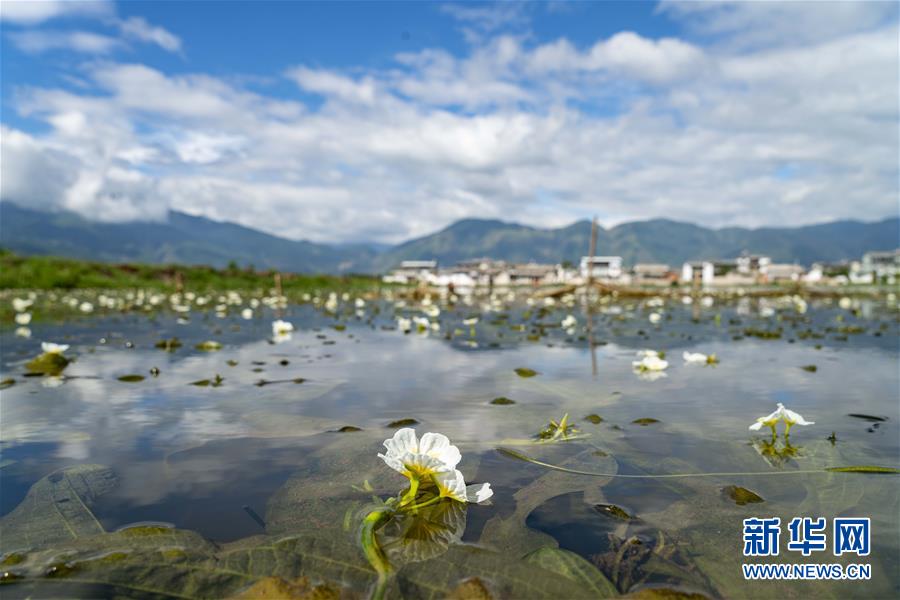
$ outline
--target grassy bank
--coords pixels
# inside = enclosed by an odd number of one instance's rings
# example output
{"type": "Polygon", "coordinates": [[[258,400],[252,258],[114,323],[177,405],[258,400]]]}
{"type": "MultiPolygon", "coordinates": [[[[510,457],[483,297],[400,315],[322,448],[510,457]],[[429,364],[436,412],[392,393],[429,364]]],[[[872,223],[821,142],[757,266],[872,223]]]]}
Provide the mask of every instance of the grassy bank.
{"type": "MultiPolygon", "coordinates": [[[[94,289],[142,289],[174,292],[180,287],[186,291],[199,292],[233,290],[268,290],[275,287],[275,273],[271,271],[258,271],[234,267],[221,269],[204,266],[131,264],[111,264],[48,256],[20,256],[8,251],[0,251],[0,289],[65,290],[94,289]]],[[[281,282],[284,293],[323,290],[347,291],[369,289],[381,285],[376,277],[354,275],[340,276],[281,273],[281,282]]]]}

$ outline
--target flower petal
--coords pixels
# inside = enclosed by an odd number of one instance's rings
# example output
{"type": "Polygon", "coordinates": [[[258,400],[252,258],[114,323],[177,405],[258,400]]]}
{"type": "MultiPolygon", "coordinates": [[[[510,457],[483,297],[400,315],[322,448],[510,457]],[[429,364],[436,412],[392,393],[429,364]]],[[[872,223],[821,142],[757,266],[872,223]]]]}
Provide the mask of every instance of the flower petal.
{"type": "Polygon", "coordinates": [[[490,486],[490,483],[485,483],[481,484],[473,484],[465,487],[465,496],[468,502],[477,503],[483,503],[493,496],[493,491],[490,486]]]}

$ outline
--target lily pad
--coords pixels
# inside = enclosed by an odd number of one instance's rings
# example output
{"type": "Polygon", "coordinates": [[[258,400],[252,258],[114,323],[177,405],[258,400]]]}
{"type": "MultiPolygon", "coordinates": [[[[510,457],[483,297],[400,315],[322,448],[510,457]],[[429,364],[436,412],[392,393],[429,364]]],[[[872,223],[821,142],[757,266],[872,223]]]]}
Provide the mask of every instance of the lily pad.
{"type": "Polygon", "coordinates": [[[811,365],[806,365],[801,367],[803,370],[808,372],[813,373],[817,372],[818,368],[816,365],[810,364],[811,365]]]}
{"type": "Polygon", "coordinates": [[[653,418],[646,418],[642,418],[636,419],[631,423],[643,426],[647,426],[656,423],[661,422],[657,419],[653,418]]]}
{"type": "Polygon", "coordinates": [[[515,404],[515,400],[502,396],[501,397],[497,397],[490,401],[490,404],[497,405],[510,405],[515,404]]]}
{"type": "Polygon", "coordinates": [[[764,499],[756,493],[741,486],[730,485],[723,488],[722,489],[723,494],[735,502],[735,504],[742,506],[751,503],[760,503],[764,502],[764,499]]]}
{"type": "Polygon", "coordinates": [[[124,375],[117,378],[119,382],[134,383],[143,381],[146,378],[142,375],[136,374],[131,374],[127,375],[124,375]]]}
{"type": "Polygon", "coordinates": [[[585,420],[593,424],[597,424],[601,423],[604,419],[600,416],[596,414],[590,414],[585,417],[585,420]]]}
{"type": "Polygon", "coordinates": [[[538,375],[538,372],[529,368],[522,367],[514,369],[515,373],[519,376],[523,378],[530,378],[538,375]]]}
{"type": "Polygon", "coordinates": [[[354,432],[358,432],[363,430],[359,427],[350,425],[346,425],[339,428],[337,431],[343,433],[354,432]]]}

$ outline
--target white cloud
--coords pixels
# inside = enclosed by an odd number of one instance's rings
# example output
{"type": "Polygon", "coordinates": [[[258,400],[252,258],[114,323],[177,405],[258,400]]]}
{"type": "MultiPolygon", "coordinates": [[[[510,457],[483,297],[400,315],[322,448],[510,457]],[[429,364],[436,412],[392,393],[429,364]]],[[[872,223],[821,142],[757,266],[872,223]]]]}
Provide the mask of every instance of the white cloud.
{"type": "Polygon", "coordinates": [[[68,17],[107,17],[114,13],[112,2],[104,0],[91,1],[85,0],[3,0],[0,4],[0,21],[24,25],[35,25],[53,19],[68,17]]]}
{"type": "Polygon", "coordinates": [[[31,54],[38,54],[53,50],[66,50],[89,54],[106,54],[121,46],[121,42],[115,38],[91,32],[83,31],[28,30],[8,34],[12,41],[22,51],[31,54]]]}
{"type": "Polygon", "coordinates": [[[251,90],[244,84],[203,74],[171,75],[144,65],[94,62],[83,70],[89,87],[78,92],[52,88],[16,90],[14,106],[22,115],[48,123],[50,132],[35,135],[4,129],[3,197],[59,206],[104,219],[160,216],[170,207],[288,236],[329,242],[371,240],[393,242],[432,231],[462,217],[501,218],[540,226],[557,225],[597,213],[606,224],[639,218],[666,217],[713,225],[790,225],[843,217],[873,219],[896,213],[898,190],[898,31],[896,25],[866,27],[859,25],[817,40],[757,47],[706,46],[679,38],[650,39],[625,31],[580,47],[565,38],[540,45],[510,34],[484,38],[460,58],[438,47],[397,56],[395,64],[383,69],[293,67],[284,77],[325,100],[308,104],[251,90]]]}
{"type": "Polygon", "coordinates": [[[117,21],[118,25],[122,33],[126,38],[154,44],[170,52],[180,52],[182,44],[180,38],[163,28],[152,25],[144,19],[140,17],[130,17],[117,21]]]}
{"type": "Polygon", "coordinates": [[[335,97],[341,100],[366,104],[370,104],[374,102],[376,94],[375,84],[371,78],[365,78],[359,81],[325,70],[317,70],[302,66],[288,70],[286,75],[304,89],[311,92],[335,97]]]}

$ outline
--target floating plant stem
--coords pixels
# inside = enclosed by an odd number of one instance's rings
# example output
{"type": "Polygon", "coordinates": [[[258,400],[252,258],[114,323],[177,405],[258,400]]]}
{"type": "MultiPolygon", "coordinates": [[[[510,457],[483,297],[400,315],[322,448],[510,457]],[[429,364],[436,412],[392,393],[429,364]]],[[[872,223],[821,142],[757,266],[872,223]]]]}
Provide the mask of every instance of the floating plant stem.
{"type": "Polygon", "coordinates": [[[573,474],[600,477],[608,477],[642,479],[656,479],[686,477],[743,476],[758,476],[808,474],[834,472],[853,473],[888,474],[900,474],[900,469],[880,466],[860,466],[830,467],[819,469],[806,469],[786,471],[751,472],[709,472],[687,473],[657,474],[625,474],[593,472],[567,468],[538,460],[515,450],[499,447],[497,451],[506,457],[527,462],[550,469],[573,474]]]}

